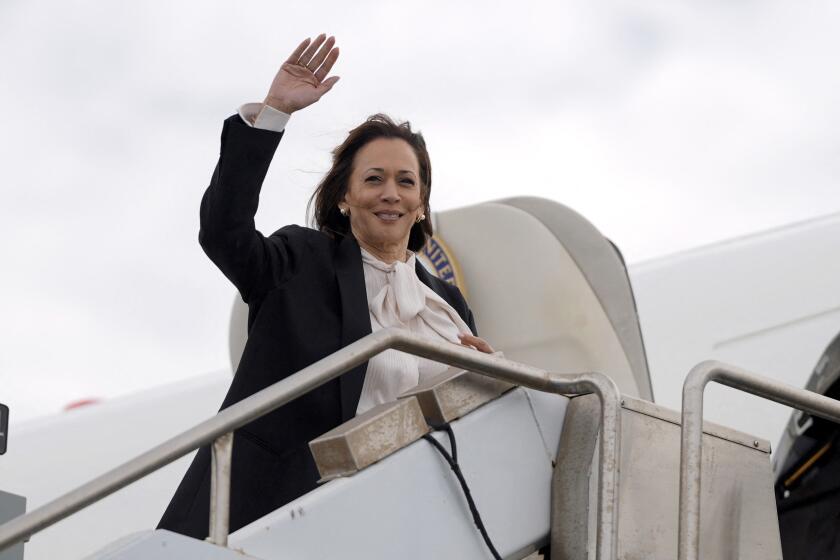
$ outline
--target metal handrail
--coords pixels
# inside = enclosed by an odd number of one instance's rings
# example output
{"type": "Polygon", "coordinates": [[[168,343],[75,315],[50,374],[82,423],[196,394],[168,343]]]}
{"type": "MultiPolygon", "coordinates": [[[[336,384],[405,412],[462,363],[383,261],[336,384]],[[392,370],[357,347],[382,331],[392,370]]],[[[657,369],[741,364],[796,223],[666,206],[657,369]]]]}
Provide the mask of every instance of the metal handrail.
{"type": "Polygon", "coordinates": [[[64,495],[23,516],[14,519],[0,526],[0,551],[22,540],[204,445],[214,442],[211,512],[211,540],[217,544],[226,544],[229,509],[231,437],[235,430],[310,391],[388,349],[398,350],[542,391],[568,395],[596,393],[601,403],[601,430],[599,463],[597,560],[614,560],[617,551],[618,491],[618,463],[620,440],[620,394],[614,382],[602,373],[587,373],[568,375],[550,374],[544,370],[448,343],[430,340],[390,327],[371,334],[314,363],[298,372],[219,412],[213,417],[64,495]]]}
{"type": "Polygon", "coordinates": [[[679,519],[679,560],[699,560],[700,509],[701,489],[703,400],[705,386],[712,381],[773,401],[781,403],[840,424],[840,401],[803,389],[795,387],[764,377],[756,375],[738,367],[715,361],[705,361],[694,367],[686,378],[683,388],[682,407],[680,484],[679,519]]]}

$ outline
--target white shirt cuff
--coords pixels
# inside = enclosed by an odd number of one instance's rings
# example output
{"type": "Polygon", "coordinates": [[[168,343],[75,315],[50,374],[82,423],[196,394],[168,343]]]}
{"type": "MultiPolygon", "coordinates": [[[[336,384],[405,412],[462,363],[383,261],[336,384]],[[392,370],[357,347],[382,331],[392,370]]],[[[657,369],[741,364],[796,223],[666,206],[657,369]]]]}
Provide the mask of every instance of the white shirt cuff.
{"type": "Polygon", "coordinates": [[[279,132],[283,131],[290,118],[290,114],[280,111],[262,103],[247,103],[240,106],[238,112],[243,121],[251,127],[279,132]]]}

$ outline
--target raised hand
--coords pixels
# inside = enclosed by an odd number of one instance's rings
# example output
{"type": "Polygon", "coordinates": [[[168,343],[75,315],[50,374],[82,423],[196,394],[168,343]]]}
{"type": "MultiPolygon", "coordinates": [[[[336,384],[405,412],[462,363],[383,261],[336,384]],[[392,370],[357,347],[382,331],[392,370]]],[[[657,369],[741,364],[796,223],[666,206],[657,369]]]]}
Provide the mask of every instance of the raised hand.
{"type": "Polygon", "coordinates": [[[339,76],[326,77],[338,57],[339,51],[338,47],[333,47],[336,38],[320,34],[312,43],[308,37],[302,42],[282,65],[276,74],[264,103],[289,114],[313,104],[332,88],[339,79],[339,76]]]}

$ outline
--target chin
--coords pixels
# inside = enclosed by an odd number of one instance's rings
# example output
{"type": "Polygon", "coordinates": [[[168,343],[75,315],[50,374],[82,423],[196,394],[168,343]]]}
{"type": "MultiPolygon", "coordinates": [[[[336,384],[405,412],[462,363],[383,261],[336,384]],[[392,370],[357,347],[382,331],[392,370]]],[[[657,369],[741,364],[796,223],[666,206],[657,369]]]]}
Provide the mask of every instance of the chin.
{"type": "Polygon", "coordinates": [[[403,241],[407,242],[410,234],[410,230],[400,233],[397,232],[395,228],[386,227],[386,229],[379,229],[374,232],[374,240],[379,243],[386,244],[398,244],[403,241]]]}

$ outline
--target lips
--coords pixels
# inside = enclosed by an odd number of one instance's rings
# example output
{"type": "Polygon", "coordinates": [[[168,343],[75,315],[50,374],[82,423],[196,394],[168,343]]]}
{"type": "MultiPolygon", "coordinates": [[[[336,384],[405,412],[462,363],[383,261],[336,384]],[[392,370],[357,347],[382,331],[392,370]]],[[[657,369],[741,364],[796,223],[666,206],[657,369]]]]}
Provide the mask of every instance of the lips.
{"type": "Polygon", "coordinates": [[[384,221],[392,222],[396,221],[404,215],[404,214],[396,212],[376,212],[375,215],[384,221]]]}

